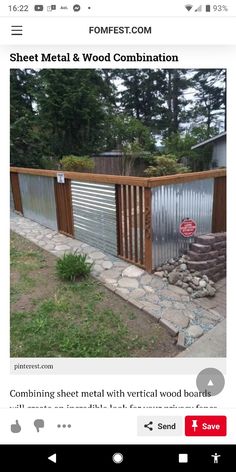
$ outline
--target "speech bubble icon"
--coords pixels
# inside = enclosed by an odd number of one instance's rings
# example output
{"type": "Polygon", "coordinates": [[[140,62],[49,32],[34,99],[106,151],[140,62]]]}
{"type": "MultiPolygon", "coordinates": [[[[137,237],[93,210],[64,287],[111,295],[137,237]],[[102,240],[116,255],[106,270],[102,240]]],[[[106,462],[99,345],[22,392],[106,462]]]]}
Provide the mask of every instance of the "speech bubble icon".
{"type": "Polygon", "coordinates": [[[40,428],[44,428],[44,420],[40,419],[36,419],[34,422],[34,425],[37,431],[38,433],[40,429],[40,428]]]}

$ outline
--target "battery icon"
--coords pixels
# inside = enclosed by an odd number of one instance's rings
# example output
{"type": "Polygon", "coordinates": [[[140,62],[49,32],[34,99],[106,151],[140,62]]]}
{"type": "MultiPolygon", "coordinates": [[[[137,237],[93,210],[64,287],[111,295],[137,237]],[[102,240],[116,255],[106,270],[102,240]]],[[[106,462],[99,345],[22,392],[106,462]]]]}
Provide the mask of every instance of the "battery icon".
{"type": "Polygon", "coordinates": [[[206,12],[210,12],[211,10],[211,5],[206,5],[206,12]]]}

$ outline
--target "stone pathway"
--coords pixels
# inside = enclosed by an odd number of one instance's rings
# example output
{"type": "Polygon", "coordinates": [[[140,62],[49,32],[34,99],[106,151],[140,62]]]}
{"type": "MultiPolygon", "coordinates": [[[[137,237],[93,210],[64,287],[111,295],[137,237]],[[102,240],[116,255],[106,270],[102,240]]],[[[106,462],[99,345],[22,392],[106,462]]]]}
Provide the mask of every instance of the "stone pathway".
{"type": "MultiPolygon", "coordinates": [[[[214,309],[201,304],[204,301],[193,301],[182,288],[170,285],[159,277],[149,274],[145,271],[120,259],[105,253],[87,244],[58,233],[39,224],[16,214],[11,213],[11,230],[24,237],[58,257],[67,252],[73,252],[77,249],[79,253],[88,254],[88,261],[93,262],[92,275],[101,282],[109,289],[130,303],[153,316],[174,336],[178,336],[177,344],[181,350],[187,347],[203,334],[209,331],[222,320],[223,316],[214,309]]],[[[205,303],[209,300],[204,299],[205,303]]]]}

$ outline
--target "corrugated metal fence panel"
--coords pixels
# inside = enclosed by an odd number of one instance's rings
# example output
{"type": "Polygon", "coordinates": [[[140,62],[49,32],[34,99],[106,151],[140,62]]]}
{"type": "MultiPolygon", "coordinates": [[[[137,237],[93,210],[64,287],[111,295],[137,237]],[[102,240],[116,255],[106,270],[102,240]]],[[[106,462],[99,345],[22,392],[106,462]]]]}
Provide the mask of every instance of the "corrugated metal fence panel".
{"type": "Polygon", "coordinates": [[[214,179],[203,180],[193,181],[188,183],[176,184],[157,187],[152,189],[152,207],[153,241],[153,267],[155,268],[169,259],[173,257],[179,256],[181,249],[187,249],[192,239],[181,236],[179,232],[179,225],[184,218],[190,218],[196,221],[197,225],[197,234],[211,232],[212,226],[213,195],[214,187],[214,179]]]}
{"type": "Polygon", "coordinates": [[[56,207],[54,189],[54,179],[50,177],[39,176],[31,175],[19,174],[19,178],[21,194],[24,216],[54,230],[57,230],[57,224],[56,207]]]}
{"type": "Polygon", "coordinates": [[[108,185],[102,184],[71,181],[72,200],[74,227],[74,234],[76,238],[95,247],[99,248],[113,255],[117,255],[116,211],[115,185],[108,185]]]}

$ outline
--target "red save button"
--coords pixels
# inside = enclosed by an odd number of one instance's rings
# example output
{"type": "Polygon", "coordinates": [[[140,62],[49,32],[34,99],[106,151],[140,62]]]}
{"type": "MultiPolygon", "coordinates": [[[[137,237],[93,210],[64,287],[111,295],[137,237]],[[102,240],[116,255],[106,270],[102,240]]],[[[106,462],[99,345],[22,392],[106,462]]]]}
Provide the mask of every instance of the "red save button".
{"type": "Polygon", "coordinates": [[[226,436],[226,416],[185,416],[185,435],[188,436],[226,436]]]}

